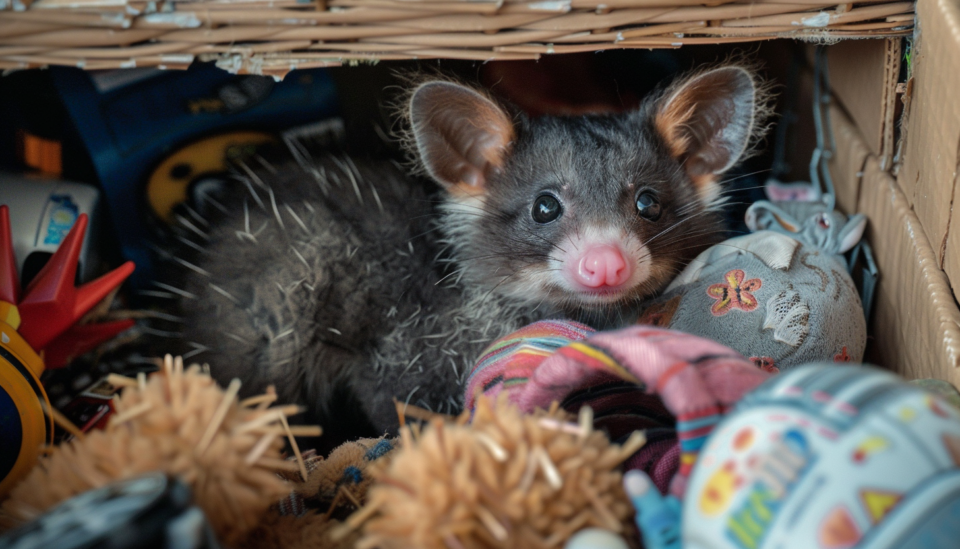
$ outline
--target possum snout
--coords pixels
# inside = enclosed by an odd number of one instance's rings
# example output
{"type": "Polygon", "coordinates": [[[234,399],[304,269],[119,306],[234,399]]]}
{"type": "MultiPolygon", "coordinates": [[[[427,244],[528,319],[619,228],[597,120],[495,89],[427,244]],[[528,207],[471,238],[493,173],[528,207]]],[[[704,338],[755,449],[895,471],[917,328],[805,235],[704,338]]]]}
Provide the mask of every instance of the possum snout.
{"type": "Polygon", "coordinates": [[[564,251],[559,258],[559,272],[565,289],[588,300],[608,301],[633,292],[636,287],[648,279],[651,271],[650,256],[646,248],[633,236],[617,230],[588,231],[569,236],[560,247],[564,251]]]}
{"type": "Polygon", "coordinates": [[[573,281],[588,290],[606,288],[615,289],[623,285],[630,279],[633,269],[631,263],[624,258],[622,253],[617,246],[605,244],[588,248],[578,260],[567,263],[566,267],[568,275],[573,281]]]}

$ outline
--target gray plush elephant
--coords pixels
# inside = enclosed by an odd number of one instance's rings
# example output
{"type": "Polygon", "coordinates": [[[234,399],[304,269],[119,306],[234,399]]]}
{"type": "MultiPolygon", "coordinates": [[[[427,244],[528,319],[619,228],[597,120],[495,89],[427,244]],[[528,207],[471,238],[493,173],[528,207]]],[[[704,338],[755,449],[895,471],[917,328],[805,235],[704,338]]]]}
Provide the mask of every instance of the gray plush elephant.
{"type": "Polygon", "coordinates": [[[734,349],[758,363],[764,369],[774,371],[813,361],[860,362],[866,342],[866,324],[860,298],[841,256],[860,241],[867,219],[860,214],[849,217],[831,208],[826,200],[779,202],[758,201],[747,211],[746,222],[753,233],[727,240],[703,252],[668,287],[664,294],[647,304],[638,322],[670,328],[713,339],[734,349]]]}

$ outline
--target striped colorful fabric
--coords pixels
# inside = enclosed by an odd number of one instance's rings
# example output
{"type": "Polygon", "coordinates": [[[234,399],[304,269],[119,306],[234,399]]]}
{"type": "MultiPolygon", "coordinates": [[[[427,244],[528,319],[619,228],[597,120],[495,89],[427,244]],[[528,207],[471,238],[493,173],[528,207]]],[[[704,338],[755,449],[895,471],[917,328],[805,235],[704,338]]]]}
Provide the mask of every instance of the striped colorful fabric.
{"type": "MultiPolygon", "coordinates": [[[[593,405],[591,398],[603,407],[602,399],[610,400],[611,391],[601,388],[626,382],[656,395],[676,422],[676,439],[669,433],[631,460],[653,473],[675,471],[669,482],[669,491],[680,498],[699,451],[728,408],[769,376],[752,361],[716,342],[684,333],[648,326],[635,326],[612,332],[596,332],[585,326],[570,322],[549,321],[533,324],[490,345],[471,374],[466,399],[468,408],[472,408],[475,395],[481,392],[493,396],[503,392],[525,412],[546,408],[554,401],[562,403],[572,397],[581,405],[593,405]]],[[[649,400],[638,398],[632,409],[619,397],[611,408],[604,412],[612,423],[637,425],[638,429],[665,430],[649,400]]],[[[658,482],[660,490],[668,488],[658,482]]]]}
{"type": "Polygon", "coordinates": [[[466,407],[472,409],[476,395],[483,393],[495,398],[505,387],[516,387],[527,382],[530,375],[540,363],[559,349],[574,341],[581,340],[594,333],[593,329],[585,325],[571,321],[553,320],[546,320],[531,324],[492,343],[482,354],[467,380],[466,407]]]}
{"type": "Polygon", "coordinates": [[[642,384],[640,380],[620,364],[601,349],[596,348],[585,342],[574,342],[558,350],[558,352],[570,359],[575,360],[589,367],[599,371],[606,371],[618,378],[638,384],[642,384]]]}

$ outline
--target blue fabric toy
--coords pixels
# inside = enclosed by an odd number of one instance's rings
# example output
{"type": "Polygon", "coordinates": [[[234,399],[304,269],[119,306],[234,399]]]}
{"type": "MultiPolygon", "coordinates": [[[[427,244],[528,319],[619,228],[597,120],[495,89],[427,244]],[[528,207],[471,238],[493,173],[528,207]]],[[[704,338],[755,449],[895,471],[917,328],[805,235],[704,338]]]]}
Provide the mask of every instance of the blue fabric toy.
{"type": "Polygon", "coordinates": [[[678,330],[715,340],[736,350],[766,370],[777,371],[813,361],[857,362],[861,361],[866,341],[866,322],[858,293],[841,255],[859,242],[866,224],[866,218],[860,214],[849,217],[831,208],[827,199],[812,201],[755,202],[747,211],[746,222],[753,233],[727,240],[703,252],[668,287],[664,294],[647,304],[638,322],[678,330]]]}

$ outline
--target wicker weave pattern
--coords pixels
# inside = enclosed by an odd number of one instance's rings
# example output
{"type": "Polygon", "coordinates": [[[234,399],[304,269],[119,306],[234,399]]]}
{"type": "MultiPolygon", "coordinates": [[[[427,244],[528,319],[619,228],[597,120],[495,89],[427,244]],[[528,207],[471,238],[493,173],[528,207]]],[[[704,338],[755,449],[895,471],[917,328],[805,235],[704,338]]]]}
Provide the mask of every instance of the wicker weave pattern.
{"type": "Polygon", "coordinates": [[[444,58],[482,60],[536,59],[543,54],[591,51],[622,48],[676,48],[684,45],[758,41],[783,37],[820,41],[910,34],[914,23],[914,3],[875,0],[837,5],[818,0],[511,0],[333,0],[324,3],[296,0],[28,0],[0,0],[0,69],[69,65],[95,69],[154,66],[183,69],[196,58],[216,61],[233,72],[282,75],[292,69],[398,59],[444,58]]]}

